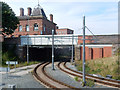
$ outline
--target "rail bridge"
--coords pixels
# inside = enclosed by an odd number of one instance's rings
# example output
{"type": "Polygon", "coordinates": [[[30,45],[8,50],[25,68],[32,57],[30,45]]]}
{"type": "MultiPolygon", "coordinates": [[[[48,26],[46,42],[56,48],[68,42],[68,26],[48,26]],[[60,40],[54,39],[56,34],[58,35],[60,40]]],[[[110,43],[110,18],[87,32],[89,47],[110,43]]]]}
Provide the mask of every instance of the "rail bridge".
{"type": "Polygon", "coordinates": [[[21,36],[20,39],[20,43],[21,47],[26,47],[22,49],[25,49],[22,51],[26,53],[23,54],[28,56],[25,57],[30,57],[30,59],[35,60],[40,58],[41,59],[50,59],[52,55],[51,56],[52,52],[52,41],[54,37],[54,46],[56,59],[57,58],[61,56],[64,56],[70,58],[71,58],[71,53],[73,58],[74,50],[74,46],[78,44],[78,35],[74,35],[70,34],[72,35],[31,35],[21,36]]]}
{"type": "MultiPolygon", "coordinates": [[[[22,46],[27,45],[33,45],[31,46],[37,45],[41,45],[45,46],[48,45],[52,45],[52,35],[28,35],[26,36],[21,36],[21,44],[22,46]]],[[[72,45],[77,45],[78,43],[78,35],[54,35],[54,45],[59,45],[57,46],[62,45],[67,45],[65,46],[69,45],[67,46],[72,45]]]]}

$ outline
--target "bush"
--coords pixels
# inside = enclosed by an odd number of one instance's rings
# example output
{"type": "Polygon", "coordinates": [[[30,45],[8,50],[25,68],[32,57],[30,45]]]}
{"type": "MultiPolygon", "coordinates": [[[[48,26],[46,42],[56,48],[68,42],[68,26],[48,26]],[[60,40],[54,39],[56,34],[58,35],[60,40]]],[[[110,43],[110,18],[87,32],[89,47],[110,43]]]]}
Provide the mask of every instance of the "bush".
{"type": "Polygon", "coordinates": [[[8,52],[4,52],[2,55],[2,64],[5,65],[6,63],[6,61],[18,61],[20,59],[18,57],[14,55],[13,51],[6,51],[8,52]]]}

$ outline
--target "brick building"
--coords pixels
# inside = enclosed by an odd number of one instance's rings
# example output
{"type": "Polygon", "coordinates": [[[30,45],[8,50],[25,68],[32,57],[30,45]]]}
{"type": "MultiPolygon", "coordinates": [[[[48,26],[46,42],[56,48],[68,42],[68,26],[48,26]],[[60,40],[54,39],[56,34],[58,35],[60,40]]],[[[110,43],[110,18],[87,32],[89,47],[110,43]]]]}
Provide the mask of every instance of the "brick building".
{"type": "MultiPolygon", "coordinates": [[[[110,57],[113,55],[112,48],[113,50],[113,45],[111,44],[95,44],[97,45],[93,44],[89,44],[85,46],[85,56],[86,60],[97,59],[106,57],[110,57]]],[[[82,60],[83,58],[83,46],[81,45],[77,46],[75,48],[75,59],[78,60],[82,60]]]]}
{"type": "Polygon", "coordinates": [[[73,30],[68,29],[57,29],[56,31],[57,26],[56,26],[57,24],[53,22],[53,16],[54,15],[50,14],[50,20],[48,20],[44,11],[42,7],[38,4],[33,10],[32,12],[32,8],[28,7],[27,9],[28,11],[28,15],[24,15],[24,9],[22,8],[20,8],[20,16],[18,16],[18,18],[20,22],[20,24],[18,24],[18,27],[12,35],[14,37],[16,37],[24,35],[48,35],[52,34],[52,29],[56,30],[55,31],[55,35],[57,30],[57,32],[60,32],[62,30],[61,35],[64,31],[64,34],[73,34],[73,30]]]}
{"type": "Polygon", "coordinates": [[[66,28],[62,28],[64,29],[56,29],[56,34],[59,35],[64,35],[69,34],[73,34],[75,32],[73,30],[66,28]]]}
{"type": "MultiPolygon", "coordinates": [[[[94,37],[90,35],[86,35],[85,39],[86,38],[85,44],[86,42],[85,49],[85,56],[86,60],[97,59],[99,58],[110,57],[115,54],[115,53],[119,47],[119,41],[118,36],[120,35],[96,35],[96,38],[94,38],[94,37]]],[[[82,37],[83,39],[82,35],[79,35],[78,37],[79,41],[78,39],[78,44],[79,45],[75,46],[75,60],[82,60],[83,58],[83,48],[82,43],[83,45],[82,37]]]]}
{"type": "Polygon", "coordinates": [[[56,30],[54,29],[56,29],[56,25],[53,21],[53,16],[54,15],[50,14],[50,20],[48,20],[42,7],[38,4],[38,6],[34,8],[33,12],[32,13],[32,8],[28,7],[27,10],[28,8],[28,15],[24,15],[24,9],[22,8],[20,8],[20,16],[18,16],[18,18],[20,22],[20,24],[18,24],[18,27],[12,35],[16,37],[23,35],[47,35],[52,34],[52,29],[56,30]]]}

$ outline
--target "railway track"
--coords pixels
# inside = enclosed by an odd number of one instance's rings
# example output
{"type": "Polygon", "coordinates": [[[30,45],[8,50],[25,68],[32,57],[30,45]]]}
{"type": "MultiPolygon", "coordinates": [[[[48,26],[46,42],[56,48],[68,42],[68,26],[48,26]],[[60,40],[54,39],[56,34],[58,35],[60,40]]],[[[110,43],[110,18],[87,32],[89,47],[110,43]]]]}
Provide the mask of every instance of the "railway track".
{"type": "Polygon", "coordinates": [[[34,71],[33,72],[34,77],[44,85],[48,88],[54,88],[55,89],[56,88],[61,89],[59,88],[64,88],[75,89],[75,87],[73,87],[62,82],[56,80],[50,76],[46,73],[45,68],[48,64],[51,64],[49,62],[45,62],[43,63],[42,63],[35,67],[34,71]]]}
{"type": "MultiPolygon", "coordinates": [[[[105,78],[98,77],[90,75],[87,74],[85,78],[87,79],[94,80],[94,82],[95,82],[106,85],[115,87],[120,88],[120,81],[107,79],[105,78]]],[[[62,62],[58,63],[58,68],[64,72],[70,75],[75,76],[82,78],[82,73],[74,70],[67,67],[66,64],[68,62],[62,62]]]]}

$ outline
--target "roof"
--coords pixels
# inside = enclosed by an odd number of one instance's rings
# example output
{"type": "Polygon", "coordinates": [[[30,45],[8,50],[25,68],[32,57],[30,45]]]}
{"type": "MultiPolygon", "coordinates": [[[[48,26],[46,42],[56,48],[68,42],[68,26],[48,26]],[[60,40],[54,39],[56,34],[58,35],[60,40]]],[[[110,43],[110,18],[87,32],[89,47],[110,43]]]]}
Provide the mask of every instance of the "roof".
{"type": "Polygon", "coordinates": [[[67,28],[60,28],[55,30],[67,30],[74,31],[74,30],[67,28]]]}
{"type": "Polygon", "coordinates": [[[38,4],[37,7],[35,7],[32,13],[33,16],[42,16],[46,18],[47,18],[44,11],[42,7],[38,4]]]}
{"type": "Polygon", "coordinates": [[[39,16],[31,16],[33,15],[29,16],[26,15],[22,16],[17,16],[19,20],[26,20],[30,19],[28,20],[33,19],[38,19],[45,18],[41,15],[39,16]]]}

